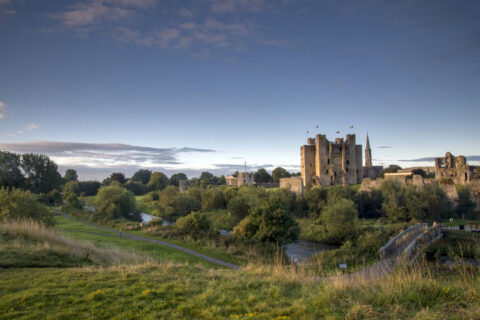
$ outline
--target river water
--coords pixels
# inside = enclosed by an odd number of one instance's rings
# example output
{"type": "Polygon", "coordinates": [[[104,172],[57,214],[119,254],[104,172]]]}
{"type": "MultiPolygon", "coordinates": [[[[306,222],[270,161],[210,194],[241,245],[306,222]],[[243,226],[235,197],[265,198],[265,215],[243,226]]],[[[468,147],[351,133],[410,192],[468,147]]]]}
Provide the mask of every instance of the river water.
{"type": "MultiPolygon", "coordinates": [[[[145,213],[142,212],[141,214],[142,222],[146,224],[147,223],[158,217],[145,213]]],[[[164,220],[163,219],[162,225],[164,226],[168,226],[174,223],[164,220]]]]}
{"type": "Polygon", "coordinates": [[[300,264],[309,260],[313,255],[322,251],[330,250],[334,248],[334,247],[321,243],[304,240],[300,240],[289,244],[285,246],[285,254],[291,262],[296,262],[294,263],[300,264]]]}
{"type": "MultiPolygon", "coordinates": [[[[300,264],[304,262],[309,260],[313,255],[322,251],[333,249],[333,247],[322,243],[304,240],[300,240],[296,242],[292,243],[285,246],[285,253],[288,258],[290,262],[294,262],[300,264]]],[[[141,213],[143,223],[147,223],[156,218],[155,216],[145,213],[141,213]]],[[[229,235],[230,231],[223,229],[219,230],[220,235],[225,236],[229,235]]],[[[173,223],[165,220],[164,220],[162,225],[167,226],[173,223]]]]}

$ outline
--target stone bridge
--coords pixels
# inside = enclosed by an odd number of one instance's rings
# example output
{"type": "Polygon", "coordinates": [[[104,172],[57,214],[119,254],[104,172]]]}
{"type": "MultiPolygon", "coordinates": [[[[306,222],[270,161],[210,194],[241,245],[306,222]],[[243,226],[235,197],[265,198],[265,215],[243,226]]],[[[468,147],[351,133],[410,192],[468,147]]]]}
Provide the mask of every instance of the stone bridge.
{"type": "Polygon", "coordinates": [[[380,255],[380,260],[373,264],[362,269],[355,273],[329,277],[323,279],[328,281],[337,280],[346,280],[351,281],[366,280],[370,280],[382,278],[395,269],[396,266],[402,263],[414,264],[421,255],[423,249],[427,247],[443,235],[441,226],[435,224],[430,227],[425,222],[411,227],[403,231],[393,238],[388,241],[379,251],[380,255]]]}

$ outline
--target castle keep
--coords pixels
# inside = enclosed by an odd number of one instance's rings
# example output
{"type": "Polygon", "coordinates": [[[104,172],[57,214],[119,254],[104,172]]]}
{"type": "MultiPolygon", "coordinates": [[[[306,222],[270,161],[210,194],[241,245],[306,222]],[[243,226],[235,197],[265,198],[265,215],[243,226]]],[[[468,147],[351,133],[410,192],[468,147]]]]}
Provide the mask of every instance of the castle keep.
{"type": "Polygon", "coordinates": [[[313,186],[319,185],[324,186],[361,184],[363,173],[362,164],[362,145],[356,145],[355,138],[355,134],[348,134],[345,139],[341,138],[336,138],[334,142],[328,141],[325,135],[318,134],[315,138],[308,138],[307,144],[301,147],[301,165],[302,179],[305,187],[312,185],[313,186]]]}

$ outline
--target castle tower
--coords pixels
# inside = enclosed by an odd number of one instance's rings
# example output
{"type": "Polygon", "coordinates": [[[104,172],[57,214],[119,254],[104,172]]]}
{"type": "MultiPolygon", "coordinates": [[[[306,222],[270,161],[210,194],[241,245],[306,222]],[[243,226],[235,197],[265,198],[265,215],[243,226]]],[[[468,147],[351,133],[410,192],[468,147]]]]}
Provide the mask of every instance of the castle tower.
{"type": "Polygon", "coordinates": [[[366,144],[365,153],[365,166],[367,167],[371,167],[372,165],[372,160],[371,151],[368,134],[367,132],[366,144]]]}

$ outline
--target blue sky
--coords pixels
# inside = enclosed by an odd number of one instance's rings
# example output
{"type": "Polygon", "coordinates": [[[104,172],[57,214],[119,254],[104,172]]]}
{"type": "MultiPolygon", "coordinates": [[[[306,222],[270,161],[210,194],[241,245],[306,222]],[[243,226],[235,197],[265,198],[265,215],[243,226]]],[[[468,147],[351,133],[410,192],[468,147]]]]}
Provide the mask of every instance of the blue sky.
{"type": "Polygon", "coordinates": [[[73,167],[79,170],[81,178],[100,178],[112,171],[131,173],[142,166],[171,173],[181,170],[193,176],[204,170],[226,174],[247,162],[251,169],[281,165],[298,171],[300,159],[299,148],[309,136],[322,132],[330,139],[356,132],[358,143],[364,144],[368,130],[375,164],[430,165],[434,163],[401,161],[442,155],[447,151],[468,156],[479,155],[480,81],[480,1],[415,1],[203,0],[181,1],[155,0],[106,0],[66,1],[0,0],[0,148],[20,152],[40,152],[49,154],[62,168],[73,167]]]}

